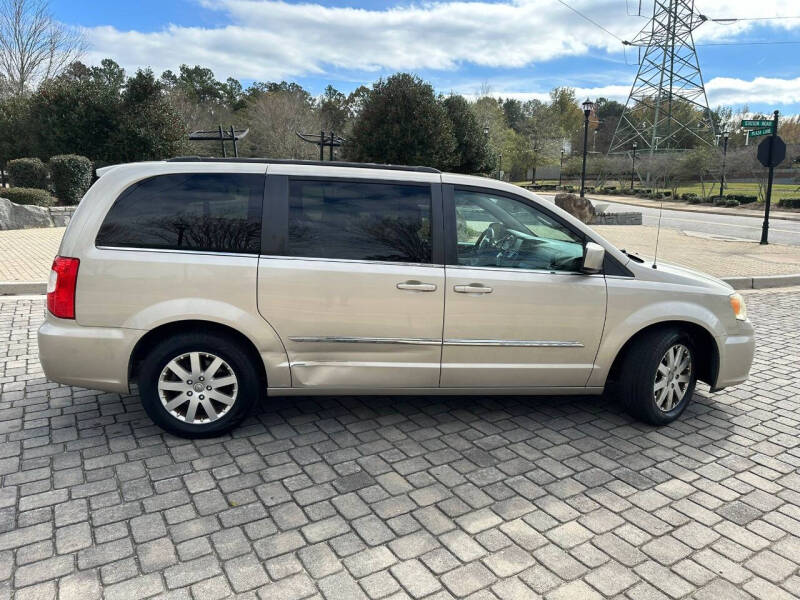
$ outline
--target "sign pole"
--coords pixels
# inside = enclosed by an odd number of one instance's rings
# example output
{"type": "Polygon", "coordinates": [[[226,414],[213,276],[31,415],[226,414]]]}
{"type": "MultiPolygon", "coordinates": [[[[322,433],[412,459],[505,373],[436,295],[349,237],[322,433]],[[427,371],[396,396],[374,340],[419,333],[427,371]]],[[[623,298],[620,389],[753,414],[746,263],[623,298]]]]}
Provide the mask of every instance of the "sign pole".
{"type": "Polygon", "coordinates": [[[774,174],[773,157],[773,153],[775,149],[775,143],[777,135],[779,110],[775,110],[772,125],[772,132],[770,141],[769,164],[768,179],[765,203],[765,214],[762,228],[761,245],[768,245],[769,216],[771,197],[774,174]]]}

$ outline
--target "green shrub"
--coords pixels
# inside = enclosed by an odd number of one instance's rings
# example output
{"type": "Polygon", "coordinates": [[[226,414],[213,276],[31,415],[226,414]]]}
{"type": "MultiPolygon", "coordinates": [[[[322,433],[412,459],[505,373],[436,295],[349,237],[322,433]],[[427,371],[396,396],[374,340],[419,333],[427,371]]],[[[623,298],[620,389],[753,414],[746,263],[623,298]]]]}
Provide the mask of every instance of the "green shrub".
{"type": "Polygon", "coordinates": [[[778,206],[782,208],[796,208],[800,209],[800,198],[784,198],[779,200],[778,206]]]}
{"type": "Polygon", "coordinates": [[[691,203],[695,204],[699,202],[699,196],[695,193],[684,193],[680,195],[681,199],[690,203],[691,203]],[[698,202],[693,202],[694,200],[698,200],[698,202]]]}
{"type": "Polygon", "coordinates": [[[92,163],[88,158],[77,155],[59,155],[51,157],[49,162],[51,177],[56,196],[62,204],[77,204],[92,184],[92,163]]]}
{"type": "Polygon", "coordinates": [[[740,194],[734,198],[739,201],[740,204],[747,204],[756,202],[758,198],[756,195],[750,195],[740,194]]]}
{"type": "Polygon", "coordinates": [[[695,194],[691,194],[689,198],[685,200],[690,204],[699,204],[703,201],[700,197],[695,194]]]}
{"type": "Polygon", "coordinates": [[[732,198],[728,198],[725,202],[725,206],[732,207],[740,206],[738,205],[740,204],[739,200],[732,198]]]}
{"type": "Polygon", "coordinates": [[[11,186],[27,188],[47,189],[47,182],[48,170],[46,165],[38,158],[22,158],[13,160],[7,162],[7,170],[11,186]]]}
{"type": "Polygon", "coordinates": [[[12,187],[0,191],[0,196],[5,198],[16,204],[26,205],[47,206],[51,206],[55,204],[55,198],[46,190],[35,188],[12,187]]]}

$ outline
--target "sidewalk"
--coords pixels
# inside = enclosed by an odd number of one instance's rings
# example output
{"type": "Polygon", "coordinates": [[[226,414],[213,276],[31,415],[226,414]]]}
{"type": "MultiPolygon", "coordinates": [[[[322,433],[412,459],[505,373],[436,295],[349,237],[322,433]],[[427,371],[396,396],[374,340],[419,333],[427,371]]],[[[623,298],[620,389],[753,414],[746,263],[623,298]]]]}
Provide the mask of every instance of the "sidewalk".
{"type": "MultiPolygon", "coordinates": [[[[714,239],[687,235],[679,231],[661,228],[658,257],[661,261],[674,263],[703,271],[722,278],[787,275],[800,274],[800,247],[776,245],[761,246],[757,242],[741,241],[722,241],[714,239]]],[[[14,282],[32,282],[41,283],[43,293],[53,258],[57,252],[65,228],[44,228],[38,229],[0,231],[0,293],[15,293],[2,290],[3,284],[14,282]]],[[[646,256],[653,256],[656,237],[656,228],[648,226],[595,226],[597,231],[618,247],[646,256]]]]}

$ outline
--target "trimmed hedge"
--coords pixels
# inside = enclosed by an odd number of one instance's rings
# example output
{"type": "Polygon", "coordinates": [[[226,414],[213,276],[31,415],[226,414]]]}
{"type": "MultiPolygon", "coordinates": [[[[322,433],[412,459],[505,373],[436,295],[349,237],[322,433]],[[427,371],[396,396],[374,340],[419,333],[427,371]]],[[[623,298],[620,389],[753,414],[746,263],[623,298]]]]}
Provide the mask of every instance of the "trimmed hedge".
{"type": "Polygon", "coordinates": [[[8,161],[7,165],[7,169],[10,185],[15,187],[26,188],[34,188],[46,190],[48,185],[47,181],[48,171],[47,166],[38,158],[20,158],[8,161]]]}
{"type": "Polygon", "coordinates": [[[782,208],[796,208],[800,209],[800,198],[784,198],[779,200],[778,206],[782,208]]]}
{"type": "Polygon", "coordinates": [[[72,205],[77,204],[92,184],[92,163],[87,157],[76,155],[58,155],[50,158],[49,164],[51,177],[56,195],[61,203],[72,205]]]}
{"type": "Polygon", "coordinates": [[[6,189],[0,190],[0,196],[7,199],[16,204],[25,205],[33,205],[46,207],[55,205],[56,199],[46,190],[35,188],[12,187],[6,189]]]}

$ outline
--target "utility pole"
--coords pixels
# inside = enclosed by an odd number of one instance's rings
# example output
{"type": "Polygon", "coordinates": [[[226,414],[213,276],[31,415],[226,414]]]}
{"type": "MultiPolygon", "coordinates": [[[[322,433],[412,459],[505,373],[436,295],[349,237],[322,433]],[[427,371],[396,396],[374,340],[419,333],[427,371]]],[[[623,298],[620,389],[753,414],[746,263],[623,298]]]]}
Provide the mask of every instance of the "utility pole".
{"type": "Polygon", "coordinates": [[[563,165],[565,150],[562,147],[561,151],[559,176],[558,185],[560,188],[562,184],[562,177],[563,165]]]}
{"type": "Polygon", "coordinates": [[[631,183],[630,188],[632,192],[634,189],[635,167],[636,154],[637,146],[637,142],[633,142],[632,147],[632,160],[631,183]]]}
{"type": "Polygon", "coordinates": [[[723,144],[723,153],[722,166],[720,187],[720,191],[719,195],[721,199],[724,192],[725,179],[726,159],[729,136],[729,132],[726,130],[722,132],[723,144]]]}

